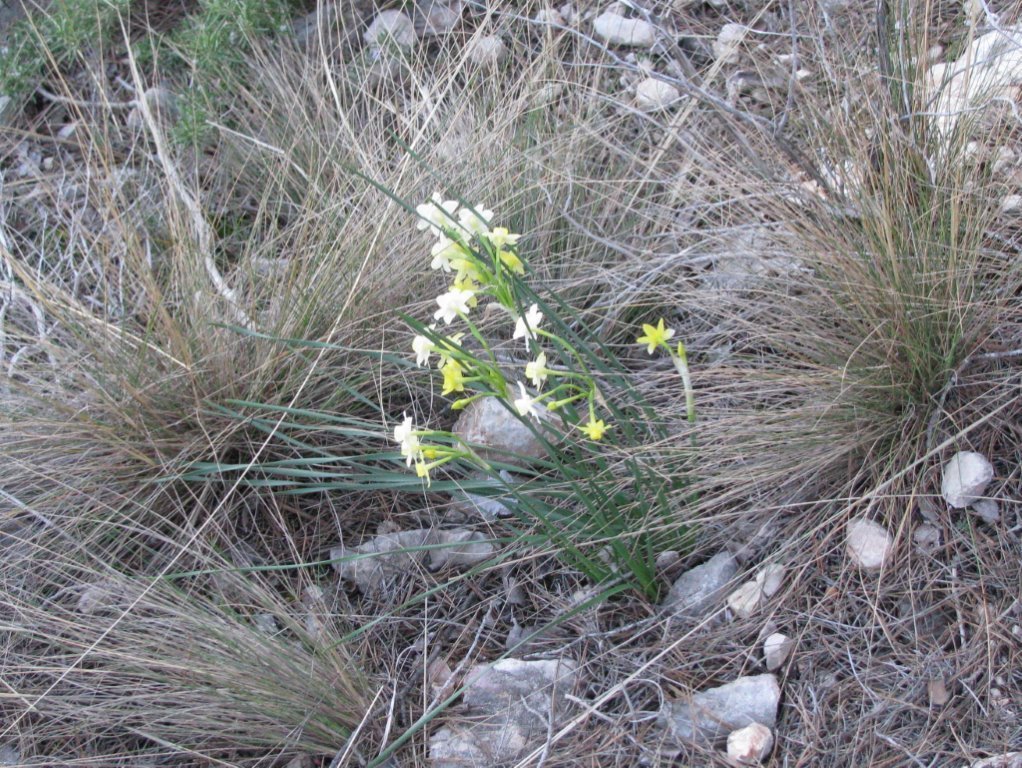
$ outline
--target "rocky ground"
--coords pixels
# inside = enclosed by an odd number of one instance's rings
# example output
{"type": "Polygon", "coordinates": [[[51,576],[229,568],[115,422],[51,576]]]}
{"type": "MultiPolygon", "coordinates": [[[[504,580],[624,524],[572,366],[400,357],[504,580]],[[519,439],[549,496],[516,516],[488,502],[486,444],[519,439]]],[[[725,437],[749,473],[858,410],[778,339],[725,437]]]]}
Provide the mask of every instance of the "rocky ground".
{"type": "MultiPolygon", "coordinates": [[[[56,589],[30,586],[41,555],[35,532],[57,528],[18,499],[87,451],[71,450],[52,465],[12,458],[0,510],[0,542],[10,609],[3,615],[9,696],[0,697],[0,765],[289,765],[553,766],[718,765],[1022,766],[1022,432],[1022,370],[1016,217],[1022,205],[1022,167],[1015,121],[1022,78],[1022,37],[1015,8],[972,2],[928,6],[925,56],[911,53],[932,112],[930,137],[969,132],[956,159],[992,188],[979,249],[1006,267],[979,275],[997,288],[976,301],[1004,310],[925,395],[896,416],[897,433],[872,436],[873,412],[850,405],[849,429],[866,448],[829,452],[828,419],[851,384],[840,366],[813,368],[812,340],[846,316],[817,314],[812,303],[835,281],[827,242],[815,253],[794,238],[867,219],[887,167],[875,140],[896,118],[823,148],[811,137],[857,115],[854,85],[875,46],[875,10],[852,3],[596,2],[554,4],[421,0],[403,3],[322,3],[295,18],[278,43],[310,66],[311,90],[330,95],[330,83],[357,81],[357,99],[341,88],[317,107],[385,115],[395,159],[444,111],[444,93],[471,82],[508,83],[508,96],[452,113],[425,161],[450,169],[479,150],[480,127],[514,102],[514,124],[550,119],[550,146],[590,107],[578,178],[653,179],[659,185],[616,230],[595,230],[613,214],[569,196],[559,223],[618,259],[546,272],[566,295],[585,296],[589,313],[612,326],[650,289],[689,348],[699,422],[687,425],[676,392],[664,407],[677,446],[699,445],[695,502],[678,505],[678,520],[693,530],[692,547],[655,553],[662,598],[653,603],[630,592],[610,596],[543,546],[507,545],[515,499],[485,490],[336,492],[314,503],[253,495],[233,509],[225,571],[194,587],[217,595],[259,643],[286,646],[328,689],[336,671],[322,660],[352,626],[360,633],[358,665],[372,699],[349,739],[315,752],[281,736],[278,750],[169,728],[159,715],[144,724],[70,697],[79,711],[32,709],[65,683],[36,673],[14,627],[39,627],[39,637],[88,624],[94,648],[144,599],[119,580],[152,565],[127,556],[119,572],[56,589]],[[296,561],[318,565],[292,583],[280,611],[260,605],[228,573],[296,561]],[[556,73],[512,94],[523,72],[543,66],[556,73]],[[570,291],[584,281],[605,286],[615,300],[570,291]],[[273,515],[301,520],[281,539],[273,515]],[[769,368],[779,348],[795,372],[769,368]],[[960,118],[976,112],[988,116],[978,129],[960,118]],[[756,143],[751,157],[728,154],[756,143]]],[[[48,308],[58,290],[110,329],[131,321],[146,288],[125,279],[124,231],[142,231],[167,214],[165,188],[188,185],[218,247],[203,269],[223,282],[202,301],[224,307],[219,323],[250,329],[283,310],[270,299],[241,307],[249,285],[283,291],[287,259],[264,258],[238,234],[258,202],[260,180],[221,171],[255,144],[272,147],[272,122],[251,144],[225,142],[166,150],[156,139],[181,118],[182,81],[142,81],[123,52],[101,53],[97,65],[48,75],[3,131],[3,221],[0,281],[0,385],[14,415],[18,387],[61,378],[58,348],[76,343],[48,308]],[[112,232],[110,200],[131,202],[108,260],[76,260],[74,233],[101,245],[112,232]],[[182,177],[166,183],[168,164],[182,177]]],[[[478,446],[542,460],[547,448],[511,412],[485,400],[437,418],[478,446]]],[[[145,550],[161,569],[175,535],[153,526],[145,550]]],[[[678,385],[666,364],[642,385],[655,394],[678,385]]],[[[13,415],[3,425],[12,457],[27,427],[13,415]]],[[[255,99],[232,106],[224,122],[241,126],[255,99]]],[[[872,326],[848,347],[847,367],[876,332],[872,326]]],[[[859,295],[868,278],[849,269],[841,277],[859,295]]],[[[932,178],[945,158],[936,150],[923,158],[932,178]]],[[[193,10],[183,5],[161,23],[170,29],[193,10]]],[[[180,310],[190,297],[168,294],[166,306],[180,310]]],[[[400,305],[424,317],[422,300],[400,305]]],[[[901,156],[924,151],[907,140],[901,156]]],[[[68,409],[92,407],[84,395],[68,409]]],[[[271,685],[250,695],[273,698],[271,685]]],[[[286,722],[288,735],[309,726],[286,722]]]]}

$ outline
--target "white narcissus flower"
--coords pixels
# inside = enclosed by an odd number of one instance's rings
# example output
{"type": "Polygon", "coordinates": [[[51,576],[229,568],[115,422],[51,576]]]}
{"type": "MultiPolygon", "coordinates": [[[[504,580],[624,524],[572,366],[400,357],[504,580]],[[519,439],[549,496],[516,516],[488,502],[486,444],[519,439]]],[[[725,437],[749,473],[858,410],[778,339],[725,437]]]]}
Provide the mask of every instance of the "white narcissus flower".
{"type": "Polygon", "coordinates": [[[541,351],[535,361],[531,361],[526,365],[525,372],[526,377],[533,383],[537,390],[540,390],[548,377],[548,370],[546,366],[547,359],[545,353],[541,351]]]}
{"type": "Polygon", "coordinates": [[[536,330],[542,321],[543,315],[539,309],[537,304],[532,304],[523,317],[519,317],[516,322],[516,326],[513,335],[512,339],[524,338],[528,351],[530,341],[536,338],[536,330]]]}
{"type": "Polygon", "coordinates": [[[495,213],[478,205],[473,208],[461,208],[458,212],[458,217],[460,226],[471,235],[484,236],[488,234],[489,230],[489,224],[495,213]]]}
{"type": "Polygon", "coordinates": [[[430,202],[422,204],[416,207],[416,212],[420,218],[416,225],[419,230],[429,229],[434,235],[441,236],[445,229],[450,229],[455,225],[456,215],[459,205],[456,200],[442,200],[439,193],[434,193],[430,202]]]}
{"type": "Polygon", "coordinates": [[[433,257],[430,267],[434,270],[442,270],[445,272],[451,272],[453,268],[452,264],[452,260],[464,260],[466,253],[464,248],[461,244],[441,233],[438,240],[431,248],[431,254],[433,257]]]}
{"type": "MultiPolygon", "coordinates": [[[[412,347],[416,355],[416,362],[417,366],[421,367],[428,364],[431,353],[436,349],[436,345],[429,337],[422,335],[416,335],[413,340],[412,347]]],[[[431,325],[429,330],[434,330],[436,325],[431,325]]]]}
{"type": "Polygon", "coordinates": [[[394,434],[394,440],[401,445],[401,455],[406,457],[406,465],[410,467],[413,461],[419,461],[422,452],[418,436],[414,434],[415,430],[413,419],[405,414],[403,422],[395,427],[394,434]]]}
{"type": "Polygon", "coordinates": [[[436,301],[439,308],[434,314],[434,319],[442,320],[449,325],[457,316],[469,314],[469,303],[473,298],[476,292],[469,290],[464,290],[453,288],[447,292],[437,297],[436,301]]]}
{"type": "Polygon", "coordinates": [[[526,388],[522,382],[517,382],[521,395],[512,402],[518,414],[523,417],[530,416],[538,420],[539,416],[535,408],[535,401],[527,392],[526,388]]]}

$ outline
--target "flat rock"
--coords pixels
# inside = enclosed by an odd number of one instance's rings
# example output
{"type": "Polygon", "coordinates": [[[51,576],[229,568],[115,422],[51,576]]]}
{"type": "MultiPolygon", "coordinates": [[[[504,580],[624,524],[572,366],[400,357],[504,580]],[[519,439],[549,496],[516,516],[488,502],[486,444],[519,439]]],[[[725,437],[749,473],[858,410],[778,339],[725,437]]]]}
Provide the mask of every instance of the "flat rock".
{"type": "Polygon", "coordinates": [[[883,567],[888,560],[893,548],[893,539],[886,529],[874,522],[863,518],[854,518],[848,523],[847,528],[846,550],[849,558],[862,569],[868,571],[877,570],[883,567]]]}
{"type": "Polygon", "coordinates": [[[729,594],[726,601],[728,607],[738,618],[749,618],[757,612],[762,604],[764,597],[763,586],[758,582],[754,580],[743,584],[729,594]]]}
{"type": "Polygon", "coordinates": [[[645,79],[637,84],[635,96],[637,106],[642,109],[652,111],[669,108],[680,99],[680,93],[673,85],[651,77],[645,79]]]}
{"type": "Polygon", "coordinates": [[[793,649],[794,641],[785,634],[776,632],[769,635],[765,640],[763,646],[763,651],[766,668],[771,672],[778,670],[785,662],[793,649]]]}
{"type": "Polygon", "coordinates": [[[647,47],[652,46],[656,39],[656,31],[654,27],[644,20],[627,18],[613,12],[605,12],[596,18],[593,23],[595,34],[608,44],[635,47],[647,47]]]}
{"type": "Polygon", "coordinates": [[[664,602],[664,607],[672,614],[679,617],[700,618],[723,599],[726,587],[737,571],[738,565],[734,557],[727,551],[722,551],[706,562],[683,573],[673,584],[664,602]]]}
{"type": "Polygon", "coordinates": [[[446,566],[472,566],[494,555],[495,548],[481,532],[462,530],[441,531],[430,529],[420,529],[379,535],[354,548],[336,547],[329,551],[334,568],[343,579],[353,582],[364,592],[378,592],[388,582],[399,577],[409,571],[427,566],[431,571],[446,566]]]}
{"type": "Polygon", "coordinates": [[[966,507],[981,497],[994,474],[992,465],[982,454],[964,450],[954,455],[943,467],[941,489],[943,498],[953,508],[958,509],[966,507]]]}
{"type": "Polygon", "coordinates": [[[733,731],[757,723],[772,729],[775,725],[780,696],[780,689],[775,674],[765,674],[754,676],[744,676],[724,685],[694,694],[689,700],[666,701],[660,717],[666,722],[670,736],[681,745],[696,742],[718,745],[733,731]]]}
{"type": "Polygon", "coordinates": [[[572,660],[544,660],[526,661],[510,658],[474,667],[466,676],[462,701],[466,713],[458,721],[436,731],[430,741],[430,757],[432,768],[487,768],[515,760],[528,750],[539,745],[546,736],[551,722],[556,724],[567,708],[567,695],[573,691],[578,679],[578,667],[572,660]]]}

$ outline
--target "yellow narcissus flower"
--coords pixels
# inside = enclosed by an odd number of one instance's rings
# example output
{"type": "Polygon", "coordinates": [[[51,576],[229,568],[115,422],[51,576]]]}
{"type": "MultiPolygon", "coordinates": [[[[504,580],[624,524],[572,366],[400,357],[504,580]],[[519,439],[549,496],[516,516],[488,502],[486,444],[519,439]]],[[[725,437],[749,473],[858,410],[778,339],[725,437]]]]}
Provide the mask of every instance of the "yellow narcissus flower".
{"type": "Polygon", "coordinates": [[[665,327],[664,319],[660,318],[657,325],[643,324],[643,334],[636,339],[636,343],[648,345],[648,354],[652,354],[658,346],[665,345],[675,334],[674,330],[665,327]]]}
{"type": "Polygon", "coordinates": [[[520,258],[513,252],[505,249],[498,250],[498,257],[505,267],[513,273],[519,275],[524,275],[525,271],[524,265],[520,258]]]}
{"type": "Polygon", "coordinates": [[[613,428],[613,425],[608,425],[602,420],[591,417],[587,423],[578,428],[587,435],[592,441],[600,441],[608,429],[613,428]]]}
{"type": "Polygon", "coordinates": [[[464,372],[460,363],[456,360],[449,357],[441,369],[443,377],[443,386],[441,394],[445,395],[455,392],[464,392],[464,372]]]}

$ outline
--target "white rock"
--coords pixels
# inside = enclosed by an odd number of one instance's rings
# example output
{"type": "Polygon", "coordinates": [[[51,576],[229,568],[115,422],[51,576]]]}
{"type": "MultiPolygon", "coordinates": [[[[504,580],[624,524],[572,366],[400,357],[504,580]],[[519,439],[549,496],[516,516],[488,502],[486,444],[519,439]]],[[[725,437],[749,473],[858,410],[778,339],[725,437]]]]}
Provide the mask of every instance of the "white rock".
{"type": "Polygon", "coordinates": [[[492,36],[474,37],[468,42],[466,54],[469,62],[478,68],[494,68],[507,59],[509,52],[507,47],[499,36],[492,36]]]}
{"type": "Polygon", "coordinates": [[[998,502],[994,499],[989,498],[974,500],[970,505],[971,510],[985,522],[992,525],[997,523],[1000,519],[1000,514],[998,502]]]}
{"type": "Polygon", "coordinates": [[[723,597],[723,591],[736,572],[738,565],[734,557],[726,550],[717,554],[708,561],[685,572],[675,581],[664,602],[665,606],[673,615],[692,618],[699,618],[710,609],[723,597]]]}
{"type": "Polygon", "coordinates": [[[764,761],[772,750],[774,739],[771,730],[765,726],[758,723],[753,723],[731,733],[727,739],[727,755],[741,765],[753,765],[764,761]]]}
{"type": "Polygon", "coordinates": [[[996,101],[1013,101],[1022,82],[1022,26],[1003,26],[974,39],[971,45],[952,63],[933,65],[928,74],[928,85],[935,102],[931,112],[936,127],[945,136],[949,135],[963,116],[970,115],[996,101]]]}
{"type": "Polygon", "coordinates": [[[516,760],[526,750],[541,742],[551,724],[559,721],[567,709],[567,695],[573,692],[578,676],[577,664],[569,660],[547,660],[526,661],[510,658],[476,666],[466,675],[462,702],[469,715],[464,722],[453,721],[449,726],[439,729],[430,740],[430,768],[483,768],[516,760]]]}
{"type": "Polygon", "coordinates": [[[719,63],[735,63],[739,57],[739,49],[749,29],[744,25],[733,23],[724,24],[712,46],[714,55],[719,63]]]}
{"type": "Polygon", "coordinates": [[[771,728],[775,725],[780,696],[780,689],[775,674],[740,677],[722,686],[697,693],[687,699],[665,702],[661,715],[673,740],[683,745],[693,741],[719,743],[732,731],[757,723],[771,728]]]}
{"type": "Polygon", "coordinates": [[[565,25],[565,20],[561,13],[554,9],[540,9],[537,13],[533,20],[534,23],[540,25],[565,25]]]}
{"type": "Polygon", "coordinates": [[[636,85],[636,103],[641,109],[656,110],[667,108],[679,100],[680,94],[677,88],[670,84],[654,78],[646,78],[636,85]]]}
{"type": "Polygon", "coordinates": [[[991,166],[992,173],[996,174],[1000,173],[1015,163],[1017,158],[1016,152],[1009,147],[1003,145],[994,150],[991,166]]]}
{"type": "Polygon", "coordinates": [[[756,577],[756,582],[760,585],[765,598],[770,598],[778,592],[783,582],[784,570],[783,566],[776,564],[768,564],[761,569],[756,577]]]}
{"type": "Polygon", "coordinates": [[[448,34],[456,27],[461,18],[465,5],[463,0],[421,0],[416,5],[414,20],[414,26],[417,34],[423,37],[430,37],[448,34]]]}
{"type": "Polygon", "coordinates": [[[560,14],[566,24],[570,24],[576,19],[576,11],[574,6],[570,2],[563,5],[558,9],[560,14]]]}
{"type": "Polygon", "coordinates": [[[1018,211],[1022,206],[1022,195],[1014,194],[1010,194],[1002,197],[1000,208],[1003,213],[1013,213],[1018,211]]]}
{"type": "Polygon", "coordinates": [[[974,501],[982,496],[988,484],[993,477],[993,467],[983,455],[970,451],[963,451],[954,455],[943,468],[943,472],[941,489],[943,498],[953,508],[959,509],[968,506],[974,501]]]}
{"type": "Polygon", "coordinates": [[[793,649],[794,641],[785,634],[776,632],[769,635],[765,640],[763,646],[763,652],[766,666],[769,671],[773,672],[779,669],[787,659],[793,649]]]}
{"type": "Polygon", "coordinates": [[[656,30],[652,25],[642,19],[629,19],[612,12],[604,12],[593,21],[595,34],[611,45],[617,45],[637,47],[647,47],[652,46],[656,39],[656,30]]]}
{"type": "Polygon", "coordinates": [[[762,603],[764,595],[762,585],[756,581],[749,581],[732,592],[727,598],[727,605],[735,615],[741,618],[749,618],[757,611],[762,603]]]}
{"type": "Polygon", "coordinates": [[[848,522],[846,531],[847,535],[846,548],[848,556],[856,565],[865,570],[876,570],[882,568],[890,556],[893,546],[893,539],[886,529],[874,522],[863,518],[856,518],[848,522]]]}
{"type": "Polygon", "coordinates": [[[363,37],[367,43],[374,46],[385,47],[389,41],[403,49],[410,49],[416,44],[417,37],[412,20],[403,12],[396,10],[387,10],[378,14],[365,32],[363,37]]]}
{"type": "Polygon", "coordinates": [[[972,763],[970,768],[1022,768],[1022,752],[1011,752],[978,760],[972,763]]]}
{"type": "Polygon", "coordinates": [[[913,533],[913,543],[916,551],[920,554],[928,555],[933,553],[939,548],[941,541],[941,533],[939,528],[932,523],[927,522],[919,526],[913,533]]]}
{"type": "Polygon", "coordinates": [[[0,745],[0,766],[17,766],[22,764],[20,749],[13,744],[0,745]]]}

